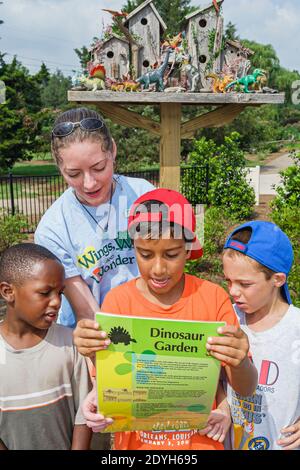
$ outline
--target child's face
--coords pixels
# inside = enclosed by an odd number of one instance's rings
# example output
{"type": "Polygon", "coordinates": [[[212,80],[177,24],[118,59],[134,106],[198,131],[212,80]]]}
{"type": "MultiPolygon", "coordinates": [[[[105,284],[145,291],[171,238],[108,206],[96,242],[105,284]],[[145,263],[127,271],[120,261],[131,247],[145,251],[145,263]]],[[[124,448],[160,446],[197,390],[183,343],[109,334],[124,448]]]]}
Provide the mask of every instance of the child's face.
{"type": "Polygon", "coordinates": [[[64,270],[61,264],[53,260],[46,260],[35,265],[29,278],[25,280],[20,286],[13,285],[14,305],[14,314],[17,319],[37,329],[48,329],[57,318],[58,313],[61,303],[61,297],[64,287],[64,270]]]}
{"type": "Polygon", "coordinates": [[[278,294],[278,288],[274,284],[273,276],[268,280],[263,272],[258,271],[258,269],[249,262],[246,257],[230,257],[224,253],[223,260],[223,267],[224,275],[228,284],[228,288],[229,292],[237,306],[243,311],[248,314],[256,313],[265,307],[271,304],[278,294]]]}
{"type": "Polygon", "coordinates": [[[91,206],[97,206],[108,201],[109,202],[113,175],[113,162],[116,155],[116,150],[115,145],[112,153],[102,151],[100,142],[84,141],[86,142],[78,142],[71,144],[60,152],[60,157],[62,161],[59,166],[62,174],[67,183],[74,189],[79,200],[84,203],[91,206]]]}
{"type": "Polygon", "coordinates": [[[174,290],[182,278],[186,261],[191,254],[185,249],[185,241],[182,239],[173,239],[173,238],[153,240],[139,238],[134,241],[137,262],[141,276],[149,289],[157,295],[164,295],[174,290]]]}

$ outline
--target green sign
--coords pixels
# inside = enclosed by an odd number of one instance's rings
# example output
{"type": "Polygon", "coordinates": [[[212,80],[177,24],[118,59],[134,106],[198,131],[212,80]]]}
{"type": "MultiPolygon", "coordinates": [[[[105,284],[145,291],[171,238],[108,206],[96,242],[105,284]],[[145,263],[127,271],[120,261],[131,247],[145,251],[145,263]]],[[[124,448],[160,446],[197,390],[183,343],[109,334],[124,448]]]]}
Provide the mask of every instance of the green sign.
{"type": "Polygon", "coordinates": [[[107,350],[97,352],[96,359],[98,402],[99,412],[107,417],[111,417],[115,421],[103,432],[112,432],[142,430],[162,431],[171,430],[200,429],[204,427],[214,402],[220,371],[220,362],[209,355],[206,349],[206,344],[208,336],[218,336],[217,329],[225,324],[224,322],[204,322],[137,317],[102,313],[96,313],[96,319],[102,331],[106,331],[112,341],[107,350]]]}

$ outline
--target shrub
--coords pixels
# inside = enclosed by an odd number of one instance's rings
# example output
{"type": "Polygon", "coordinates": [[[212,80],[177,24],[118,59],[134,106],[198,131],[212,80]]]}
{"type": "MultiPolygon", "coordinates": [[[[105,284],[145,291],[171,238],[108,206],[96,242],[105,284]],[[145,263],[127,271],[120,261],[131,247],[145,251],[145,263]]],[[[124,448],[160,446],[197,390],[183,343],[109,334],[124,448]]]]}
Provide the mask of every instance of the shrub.
{"type": "MultiPolygon", "coordinates": [[[[189,164],[202,167],[208,163],[209,167],[209,180],[208,203],[211,206],[215,206],[223,208],[229,218],[233,217],[240,220],[251,216],[255,200],[254,190],[249,185],[246,180],[247,169],[245,156],[239,145],[239,134],[234,132],[224,138],[224,143],[219,146],[212,140],[208,140],[204,137],[194,143],[194,149],[190,154],[188,160],[189,164]]],[[[205,175],[203,174],[195,184],[195,179],[187,174],[183,177],[182,186],[186,188],[184,194],[190,201],[203,200],[203,188],[205,188],[205,175]]]]}
{"type": "Polygon", "coordinates": [[[296,306],[300,307],[300,300],[299,296],[300,292],[300,154],[293,153],[292,158],[294,159],[295,165],[291,166],[285,170],[281,172],[281,184],[276,188],[277,192],[277,196],[272,203],[271,208],[272,206],[271,218],[289,237],[293,246],[294,254],[294,263],[289,278],[289,287],[293,301],[296,306]]]}
{"type": "Polygon", "coordinates": [[[291,166],[284,170],[280,172],[281,178],[280,185],[276,187],[277,195],[272,204],[273,211],[280,211],[286,207],[300,207],[300,153],[292,152],[290,155],[294,161],[294,165],[291,166]]]}
{"type": "Polygon", "coordinates": [[[0,253],[10,246],[20,242],[28,237],[22,230],[27,226],[27,221],[25,217],[19,214],[13,215],[8,215],[2,212],[0,219],[0,253]]]}
{"type": "Polygon", "coordinates": [[[190,261],[186,264],[186,271],[191,274],[202,277],[213,282],[225,285],[223,277],[223,272],[221,255],[226,238],[228,234],[232,229],[235,224],[239,223],[235,218],[229,217],[227,215],[222,208],[212,207],[205,210],[204,225],[204,252],[203,257],[198,260],[190,261]]]}

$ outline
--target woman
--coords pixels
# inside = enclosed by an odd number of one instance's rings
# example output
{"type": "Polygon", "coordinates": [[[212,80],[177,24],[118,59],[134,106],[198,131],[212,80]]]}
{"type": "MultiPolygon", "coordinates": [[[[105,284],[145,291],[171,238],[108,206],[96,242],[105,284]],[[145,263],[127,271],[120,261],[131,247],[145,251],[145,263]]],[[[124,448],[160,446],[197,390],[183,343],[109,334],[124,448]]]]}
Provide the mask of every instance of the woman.
{"type": "Polygon", "coordinates": [[[129,280],[138,275],[138,270],[133,249],[127,233],[127,218],[130,206],[139,196],[154,188],[151,184],[144,179],[131,178],[114,174],[114,168],[117,151],[116,145],[100,115],[95,111],[85,108],[74,108],[63,113],[56,119],[51,138],[51,146],[53,157],[69,187],[46,212],[38,225],[35,235],[35,242],[44,246],[53,252],[63,263],[66,274],[66,279],[63,302],[58,322],[73,328],[80,318],[93,318],[108,291],[112,288],[129,280]]]}

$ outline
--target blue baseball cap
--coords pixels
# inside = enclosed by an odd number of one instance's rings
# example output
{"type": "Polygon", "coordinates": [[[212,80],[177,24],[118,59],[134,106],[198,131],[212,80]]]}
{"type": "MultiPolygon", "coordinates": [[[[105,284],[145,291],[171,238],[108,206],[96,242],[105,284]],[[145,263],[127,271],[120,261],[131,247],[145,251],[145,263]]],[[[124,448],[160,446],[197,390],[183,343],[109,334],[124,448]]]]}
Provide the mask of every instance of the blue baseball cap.
{"type": "MultiPolygon", "coordinates": [[[[293,251],[291,243],[287,236],[278,226],[273,223],[264,221],[250,221],[239,226],[230,234],[225,243],[224,249],[230,248],[234,250],[238,251],[255,260],[259,263],[275,272],[281,272],[288,276],[293,263],[293,251]],[[249,229],[253,232],[247,244],[240,241],[231,239],[235,234],[244,229],[249,229]]],[[[292,304],[287,282],[281,287],[282,293],[288,304],[292,304]]]]}

